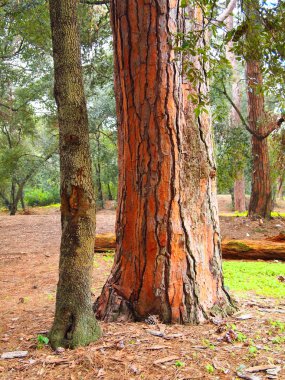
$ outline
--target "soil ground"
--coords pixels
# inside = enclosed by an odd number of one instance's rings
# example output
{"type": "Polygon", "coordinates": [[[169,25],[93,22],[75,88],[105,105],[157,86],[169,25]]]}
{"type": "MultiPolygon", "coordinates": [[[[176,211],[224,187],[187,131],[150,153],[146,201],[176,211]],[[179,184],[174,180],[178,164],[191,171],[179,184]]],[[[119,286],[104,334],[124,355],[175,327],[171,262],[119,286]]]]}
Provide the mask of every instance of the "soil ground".
{"type": "MultiPolygon", "coordinates": [[[[230,380],[237,379],[238,368],[250,367],[258,365],[270,365],[277,368],[278,375],[274,377],[264,371],[256,373],[254,378],[249,372],[245,378],[254,380],[272,378],[285,379],[285,353],[284,349],[285,309],[285,300],[264,298],[249,294],[239,302],[239,313],[233,317],[199,326],[158,325],[150,326],[145,323],[114,324],[110,323],[101,323],[104,334],[101,339],[85,348],[79,348],[73,351],[67,350],[56,354],[47,346],[40,348],[37,339],[37,335],[44,335],[50,328],[53,316],[57,278],[60,237],[60,214],[58,209],[32,209],[33,215],[0,216],[0,298],[0,354],[10,351],[27,350],[29,355],[21,359],[0,360],[0,379],[10,380],[17,379],[68,379],[72,380],[103,379],[113,380],[150,379],[170,380],[179,379],[213,379],[230,380]],[[153,336],[148,330],[156,330],[164,333],[164,337],[153,336]],[[162,359],[161,363],[156,361],[162,359]]],[[[222,217],[221,228],[223,237],[257,239],[270,235],[276,235],[285,225],[284,219],[276,219],[260,224],[260,221],[251,222],[244,218],[222,217]]],[[[95,301],[112,267],[112,256],[96,254],[94,264],[94,282],[92,291],[95,301]]],[[[110,209],[98,212],[97,223],[97,233],[112,232],[114,228],[115,212],[110,209]]],[[[221,212],[228,212],[229,197],[227,202],[220,206],[221,212]]]]}

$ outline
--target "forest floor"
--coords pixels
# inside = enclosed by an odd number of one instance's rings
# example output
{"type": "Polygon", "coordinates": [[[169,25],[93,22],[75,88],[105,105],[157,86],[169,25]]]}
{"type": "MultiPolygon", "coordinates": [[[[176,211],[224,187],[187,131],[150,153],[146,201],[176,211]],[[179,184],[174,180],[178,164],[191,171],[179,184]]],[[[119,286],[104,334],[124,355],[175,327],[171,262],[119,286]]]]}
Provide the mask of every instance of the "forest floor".
{"type": "MultiPolygon", "coordinates": [[[[150,326],[145,323],[133,323],[125,324],[102,323],[103,337],[97,342],[83,348],[55,353],[41,342],[51,325],[53,317],[57,279],[60,236],[60,214],[58,209],[45,208],[32,210],[33,215],[0,216],[0,319],[0,354],[10,351],[29,351],[26,357],[14,359],[0,359],[0,379],[10,380],[17,379],[33,380],[41,378],[49,380],[58,379],[83,380],[93,379],[122,380],[141,379],[148,380],[201,379],[232,380],[241,378],[255,380],[272,378],[285,380],[285,297],[269,298],[249,291],[243,294],[233,292],[233,296],[239,300],[239,312],[232,317],[198,326],[162,325],[150,326]],[[162,338],[152,335],[151,330],[161,331],[162,338]],[[243,371],[245,377],[237,377],[243,371]]],[[[279,218],[267,222],[251,221],[244,217],[221,217],[222,237],[255,239],[278,234],[285,226],[285,219],[279,218]]],[[[96,254],[94,262],[94,282],[92,291],[96,299],[110,271],[112,264],[112,255],[96,254]]],[[[115,212],[110,209],[98,212],[97,223],[97,233],[112,232],[114,228],[115,212]]],[[[231,211],[222,206],[220,199],[220,211],[226,213],[231,211]]],[[[285,205],[281,204],[279,212],[285,212],[285,205]]],[[[279,274],[285,276],[285,264],[280,264],[284,270],[279,274]]]]}

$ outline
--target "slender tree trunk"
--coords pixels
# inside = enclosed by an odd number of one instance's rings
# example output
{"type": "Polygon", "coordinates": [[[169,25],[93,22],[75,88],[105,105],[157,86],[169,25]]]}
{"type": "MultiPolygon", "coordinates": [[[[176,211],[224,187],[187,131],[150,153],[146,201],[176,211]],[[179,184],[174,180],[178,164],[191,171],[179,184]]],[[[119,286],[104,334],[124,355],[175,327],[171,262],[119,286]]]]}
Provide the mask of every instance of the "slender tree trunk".
{"type": "Polygon", "coordinates": [[[244,175],[243,171],[240,171],[237,175],[235,179],[234,186],[234,207],[235,211],[242,212],[246,211],[245,194],[245,182],[244,175]]]}
{"type": "MultiPolygon", "coordinates": [[[[272,207],[272,196],[270,172],[270,167],[268,147],[268,143],[266,138],[259,138],[252,134],[252,186],[249,207],[249,216],[253,217],[257,216],[266,218],[270,218],[272,207]]],[[[248,90],[248,101],[249,115],[248,122],[251,129],[261,134],[265,133],[266,124],[264,121],[265,117],[264,104],[264,96],[261,90],[262,82],[262,76],[259,61],[249,61],[246,63],[246,67],[248,90]]]]}
{"type": "Polygon", "coordinates": [[[97,200],[99,204],[101,209],[105,208],[104,207],[104,201],[102,188],[101,175],[101,166],[100,161],[101,151],[100,142],[99,137],[100,139],[99,132],[97,133],[96,133],[97,153],[96,158],[97,156],[97,163],[95,164],[96,172],[97,192],[97,200]]]}
{"type": "Polygon", "coordinates": [[[279,200],[283,200],[283,188],[284,176],[279,176],[277,180],[277,184],[276,199],[279,200]]]}
{"type": "Polygon", "coordinates": [[[18,202],[16,198],[16,182],[14,178],[12,178],[11,189],[10,199],[9,210],[10,215],[12,216],[16,215],[18,204],[18,202]]]}
{"type": "MultiPolygon", "coordinates": [[[[226,54],[229,61],[231,63],[233,75],[232,90],[232,97],[233,101],[238,108],[241,109],[241,98],[240,81],[240,77],[238,73],[238,66],[235,54],[232,50],[233,46],[233,42],[230,40],[226,47],[226,54]]],[[[246,210],[245,193],[245,186],[244,171],[243,169],[239,169],[236,174],[234,180],[234,187],[233,191],[234,203],[234,210],[239,212],[243,212],[246,210]]],[[[241,126],[240,118],[235,109],[231,106],[230,119],[230,124],[232,128],[236,128],[241,126]]],[[[229,31],[233,29],[233,15],[229,15],[226,20],[226,26],[229,31]]],[[[244,157],[240,157],[239,162],[236,163],[238,167],[243,166],[244,157]]]]}
{"type": "Polygon", "coordinates": [[[182,76],[181,57],[175,54],[170,44],[173,35],[183,28],[184,19],[179,1],[167,1],[155,0],[151,2],[140,1],[112,0],[112,22],[114,37],[116,92],[117,100],[119,159],[119,185],[116,229],[117,239],[115,262],[111,273],[95,305],[97,316],[107,321],[122,320],[142,320],[150,314],[158,315],[162,321],[176,323],[196,323],[204,321],[212,313],[226,313],[232,310],[230,300],[224,289],[221,265],[220,238],[216,197],[216,170],[213,159],[209,122],[206,116],[194,119],[193,105],[189,101],[188,94],[193,90],[182,76]]]}
{"type": "Polygon", "coordinates": [[[22,191],[21,193],[20,200],[22,209],[24,212],[25,208],[24,195],[22,191]]]}
{"type": "Polygon", "coordinates": [[[108,183],[108,200],[113,200],[112,191],[111,193],[110,183],[108,183]]]}
{"type": "Polygon", "coordinates": [[[97,339],[100,335],[100,329],[92,311],[91,292],[91,279],[92,273],[95,230],[95,213],[96,207],[92,180],[87,113],[83,84],[80,51],[79,32],[77,18],[77,0],[50,0],[50,8],[55,76],[55,86],[54,90],[58,111],[60,138],[61,205],[62,236],[61,241],[59,271],[59,280],[57,289],[55,319],[49,335],[52,347],[64,346],[72,348],[79,345],[85,345],[97,339]]]}

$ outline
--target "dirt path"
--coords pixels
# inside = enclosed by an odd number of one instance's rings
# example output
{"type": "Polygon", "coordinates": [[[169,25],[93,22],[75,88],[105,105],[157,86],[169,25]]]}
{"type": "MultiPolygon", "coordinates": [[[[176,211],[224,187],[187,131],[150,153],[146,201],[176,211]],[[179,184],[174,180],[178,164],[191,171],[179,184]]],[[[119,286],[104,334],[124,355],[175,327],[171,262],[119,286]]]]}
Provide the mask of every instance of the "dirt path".
{"type": "MultiPolygon", "coordinates": [[[[86,348],[81,348],[56,355],[47,347],[38,349],[36,336],[49,330],[53,317],[58,265],[60,237],[60,216],[58,210],[46,215],[34,215],[0,216],[0,300],[0,353],[18,350],[28,350],[29,354],[25,359],[0,360],[0,379],[10,380],[17,379],[33,380],[41,378],[49,380],[58,379],[79,380],[98,379],[117,380],[146,379],[155,380],[194,379],[231,380],[236,378],[236,368],[241,365],[249,366],[268,363],[268,356],[270,361],[282,367],[285,363],[284,344],[275,345],[268,339],[269,319],[285,321],[285,307],[280,301],[260,299],[244,300],[239,305],[251,313],[253,319],[244,321],[231,318],[221,324],[221,331],[217,332],[218,327],[213,324],[207,324],[203,326],[148,326],[144,323],[132,324],[101,324],[105,334],[100,341],[86,348]],[[247,336],[247,342],[253,339],[260,347],[255,354],[249,354],[249,344],[236,341],[231,343],[221,340],[233,323],[237,326],[238,331],[247,336]],[[169,340],[153,336],[147,332],[147,328],[160,329],[170,336],[169,340]],[[284,314],[275,314],[262,311],[262,307],[279,308],[284,314]],[[172,356],[174,357],[163,364],[153,364],[156,360],[172,356]]],[[[112,260],[111,256],[96,255],[94,263],[94,281],[92,290],[95,300],[110,271],[112,260]]],[[[97,233],[109,232],[114,229],[115,211],[98,212],[97,225],[97,233]]],[[[228,225],[224,231],[236,230],[232,225],[228,225]]],[[[279,379],[285,379],[285,371],[282,369],[279,379]]]]}

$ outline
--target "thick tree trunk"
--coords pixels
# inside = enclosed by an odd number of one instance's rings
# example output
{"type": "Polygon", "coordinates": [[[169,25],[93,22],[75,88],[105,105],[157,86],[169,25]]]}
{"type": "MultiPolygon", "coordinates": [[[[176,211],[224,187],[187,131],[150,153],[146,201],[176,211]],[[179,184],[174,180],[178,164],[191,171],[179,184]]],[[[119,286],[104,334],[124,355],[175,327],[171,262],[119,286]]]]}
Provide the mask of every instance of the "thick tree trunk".
{"type": "Polygon", "coordinates": [[[96,207],[92,180],[87,113],[84,93],[80,54],[79,33],[77,19],[77,0],[50,0],[50,8],[55,74],[55,97],[57,101],[60,136],[61,203],[62,234],[59,269],[59,280],[57,289],[55,318],[50,334],[50,340],[52,347],[64,346],[73,347],[86,344],[97,339],[100,335],[100,330],[92,310],[91,291],[91,280],[93,264],[95,225],[95,213],[96,207]]]}
{"type": "Polygon", "coordinates": [[[117,220],[116,226],[117,242],[115,261],[112,271],[95,305],[97,316],[108,321],[145,319],[149,314],[158,315],[163,322],[182,323],[187,322],[196,323],[204,321],[211,312],[227,313],[232,309],[230,300],[224,289],[221,266],[220,238],[216,197],[216,170],[213,160],[209,122],[206,116],[194,119],[193,107],[189,102],[190,86],[182,76],[181,56],[176,56],[170,45],[171,39],[183,25],[184,21],[179,1],[167,1],[155,0],[151,2],[119,0],[112,0],[112,22],[114,34],[115,62],[119,147],[119,186],[117,220]]]}
{"type": "MultiPolygon", "coordinates": [[[[249,217],[257,217],[270,218],[272,207],[272,196],[270,172],[270,165],[267,139],[253,135],[252,136],[252,187],[249,208],[249,217]]],[[[249,114],[248,121],[251,130],[261,135],[261,136],[266,133],[266,128],[264,104],[264,96],[261,90],[262,82],[262,77],[260,65],[258,61],[249,61],[246,63],[246,67],[248,90],[248,104],[249,114]]]]}
{"type": "Polygon", "coordinates": [[[246,70],[247,86],[248,108],[248,124],[249,128],[252,132],[252,185],[249,207],[249,217],[257,217],[270,218],[272,207],[272,196],[268,145],[266,137],[270,134],[270,128],[265,111],[264,102],[263,83],[260,51],[256,48],[259,38],[261,20],[259,10],[259,0],[245,0],[243,4],[247,21],[250,26],[247,28],[246,39],[246,70]]]}

